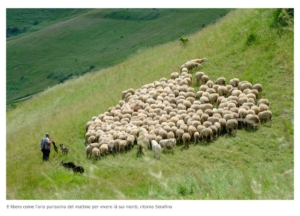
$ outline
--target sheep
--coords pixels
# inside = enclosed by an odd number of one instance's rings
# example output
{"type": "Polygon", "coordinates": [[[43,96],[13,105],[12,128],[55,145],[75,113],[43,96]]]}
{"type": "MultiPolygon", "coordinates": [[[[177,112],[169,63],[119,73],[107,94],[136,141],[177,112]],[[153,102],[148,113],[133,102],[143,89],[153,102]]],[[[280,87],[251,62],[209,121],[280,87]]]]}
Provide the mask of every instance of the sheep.
{"type": "Polygon", "coordinates": [[[183,64],[181,67],[181,72],[188,72],[188,70],[183,64]]]}
{"type": "Polygon", "coordinates": [[[135,137],[133,135],[129,135],[127,138],[126,142],[127,150],[129,150],[133,148],[135,141],[135,137]]]}
{"type": "MultiPolygon", "coordinates": [[[[108,153],[108,145],[105,143],[101,145],[99,149],[100,150],[99,154],[102,156],[109,154],[108,153]]],[[[126,142],[125,140],[124,142],[126,142]]]]}
{"type": "Polygon", "coordinates": [[[227,119],[226,126],[226,130],[229,135],[234,133],[233,132],[237,133],[236,132],[238,127],[238,121],[235,119],[229,119],[228,121],[227,119]]]}
{"type": "Polygon", "coordinates": [[[212,125],[212,123],[208,121],[204,121],[206,122],[203,122],[203,126],[207,128],[212,125]]]}
{"type": "Polygon", "coordinates": [[[84,168],[81,166],[76,166],[74,167],[73,168],[73,172],[75,173],[79,172],[80,174],[84,173],[84,168]]]}
{"type": "Polygon", "coordinates": [[[209,103],[210,101],[208,100],[210,99],[204,96],[203,96],[199,98],[201,99],[200,100],[201,104],[209,103]]]}
{"type": "Polygon", "coordinates": [[[92,156],[92,151],[94,147],[95,146],[93,146],[90,144],[86,146],[86,158],[87,158],[92,156]]]}
{"type": "Polygon", "coordinates": [[[188,132],[190,136],[190,140],[192,138],[195,132],[197,132],[197,128],[195,126],[191,125],[188,127],[188,132]]]}
{"type": "Polygon", "coordinates": [[[225,113],[223,116],[224,120],[225,118],[227,122],[229,119],[234,119],[234,117],[233,113],[229,112],[231,113],[225,113]]]}
{"type": "Polygon", "coordinates": [[[189,60],[192,62],[199,63],[200,64],[207,61],[207,58],[203,58],[201,59],[197,59],[189,60]]]}
{"type": "Polygon", "coordinates": [[[222,118],[220,118],[219,121],[219,123],[221,127],[221,132],[219,133],[225,133],[226,127],[226,121],[227,123],[226,119],[222,118]]]}
{"type": "Polygon", "coordinates": [[[220,77],[216,79],[218,80],[215,81],[215,84],[222,85],[224,86],[226,82],[226,79],[224,77],[220,77]]]}
{"type": "MultiPolygon", "coordinates": [[[[214,85],[213,81],[209,80],[204,84],[206,85],[210,88],[207,89],[212,89],[215,91],[215,89],[213,89],[213,86],[214,85]]],[[[207,91],[207,90],[206,89],[206,91],[207,91]]],[[[210,92],[209,91],[209,93],[210,93],[210,92]]]]}
{"type": "Polygon", "coordinates": [[[198,131],[196,131],[193,135],[194,142],[197,143],[198,143],[199,139],[200,139],[200,135],[198,131]]]}
{"type": "Polygon", "coordinates": [[[211,128],[205,128],[201,130],[200,135],[200,139],[203,141],[207,142],[212,140],[212,132],[211,128]]]}
{"type": "Polygon", "coordinates": [[[96,160],[100,155],[100,151],[99,148],[96,147],[92,149],[92,158],[93,156],[96,160]]]}
{"type": "Polygon", "coordinates": [[[239,82],[238,87],[239,90],[243,91],[248,88],[248,89],[252,89],[252,84],[250,82],[246,81],[241,81],[243,82],[239,82]]]}
{"type": "Polygon", "coordinates": [[[256,89],[259,93],[262,92],[263,88],[261,84],[258,83],[254,85],[253,84],[252,89],[256,89]]]}
{"type": "Polygon", "coordinates": [[[239,97],[238,104],[240,106],[244,105],[243,104],[248,102],[248,98],[245,96],[241,96],[243,97],[239,97]]]}
{"type": "Polygon", "coordinates": [[[181,73],[186,71],[187,72],[191,70],[194,68],[199,67],[197,68],[201,68],[203,66],[199,63],[193,62],[191,61],[189,61],[187,62],[180,67],[180,69],[181,73]],[[186,69],[184,69],[185,67],[186,69]],[[185,70],[187,69],[187,71],[185,70]]]}
{"type": "Polygon", "coordinates": [[[201,77],[201,83],[203,84],[207,83],[208,79],[209,81],[209,76],[205,74],[201,77]]]}
{"type": "Polygon", "coordinates": [[[151,141],[152,151],[154,152],[154,156],[156,159],[160,159],[161,149],[162,151],[161,146],[156,142],[158,141],[152,140],[151,141]]]}
{"type": "Polygon", "coordinates": [[[202,104],[198,107],[204,112],[208,109],[212,109],[211,110],[213,109],[213,105],[209,103],[204,103],[206,104],[202,104]]]}
{"type": "Polygon", "coordinates": [[[61,165],[65,167],[66,168],[71,169],[69,168],[74,168],[76,166],[74,162],[65,162],[61,161],[60,164],[61,165]]]}
{"type": "Polygon", "coordinates": [[[184,133],[182,137],[182,141],[184,145],[184,148],[188,149],[189,148],[189,144],[191,139],[191,135],[188,133],[184,133]]]}
{"type": "Polygon", "coordinates": [[[238,78],[234,78],[232,79],[231,79],[229,83],[230,83],[230,85],[234,86],[232,87],[237,87],[239,83],[239,79],[238,78]]]}
{"type": "MultiPolygon", "coordinates": [[[[124,152],[125,152],[126,148],[125,150],[126,144],[126,140],[119,140],[119,148],[118,152],[121,152],[119,153],[124,152]]],[[[104,153],[106,150],[104,146],[103,151],[104,153]]],[[[100,146],[100,150],[101,152],[101,148],[100,146]]],[[[101,153],[102,155],[102,152],[101,153]]]]}
{"type": "Polygon", "coordinates": [[[217,93],[213,93],[209,95],[209,102],[212,104],[216,103],[219,96],[219,94],[217,93]]]}
{"type": "MultiPolygon", "coordinates": [[[[161,128],[158,133],[158,135],[162,137],[164,139],[168,138],[167,137],[167,133],[168,135],[167,131],[162,128],[161,128]]],[[[161,123],[160,122],[160,124],[161,124],[161,123]]]]}
{"type": "Polygon", "coordinates": [[[179,77],[179,73],[177,72],[172,72],[170,78],[175,80],[175,79],[179,77]]]}
{"type": "Polygon", "coordinates": [[[188,128],[188,126],[184,123],[180,125],[179,128],[180,129],[181,129],[185,132],[187,132],[188,128]]]}
{"type": "Polygon", "coordinates": [[[176,139],[179,141],[177,142],[181,142],[182,138],[182,136],[185,132],[183,129],[179,128],[177,129],[175,135],[176,133],[176,139]]]}
{"type": "Polygon", "coordinates": [[[207,128],[210,128],[212,131],[212,136],[215,140],[217,138],[218,134],[218,130],[216,126],[214,125],[212,125],[207,128]]]}
{"type": "Polygon", "coordinates": [[[86,128],[86,132],[87,132],[89,127],[94,124],[94,121],[89,121],[86,123],[86,127],[84,128],[86,128]]]}
{"type": "Polygon", "coordinates": [[[251,107],[251,110],[254,110],[256,115],[259,115],[257,114],[261,111],[259,107],[255,105],[251,107]]]}
{"type": "Polygon", "coordinates": [[[173,132],[174,131],[169,131],[167,134],[167,139],[175,138],[175,136],[173,132]]]}
{"type": "Polygon", "coordinates": [[[244,121],[244,125],[245,124],[247,129],[254,128],[254,129],[257,128],[258,124],[259,126],[260,121],[258,116],[257,115],[249,114],[245,117],[244,121]]]}
{"type": "Polygon", "coordinates": [[[199,85],[201,80],[201,77],[206,73],[202,72],[196,72],[195,75],[196,80],[196,84],[199,85]]]}
{"type": "Polygon", "coordinates": [[[69,149],[62,144],[60,144],[61,150],[62,150],[62,154],[68,154],[69,150],[69,149]]]}
{"type": "Polygon", "coordinates": [[[254,110],[249,109],[246,111],[248,116],[248,114],[256,115],[254,110]]]}
{"type": "Polygon", "coordinates": [[[260,99],[258,102],[258,106],[263,103],[264,104],[268,106],[269,106],[269,100],[267,99],[260,99]]]}
{"type": "Polygon", "coordinates": [[[263,103],[261,103],[260,105],[259,103],[259,107],[258,105],[260,112],[262,112],[268,110],[269,110],[269,109],[268,105],[267,105],[263,103]]]}
{"type": "Polygon", "coordinates": [[[265,122],[269,120],[272,121],[272,112],[268,110],[261,112],[258,114],[258,117],[261,123],[265,122]]]}
{"type": "Polygon", "coordinates": [[[174,149],[176,146],[176,139],[174,138],[170,139],[163,139],[159,141],[159,145],[164,148],[169,149],[175,150],[174,149]]]}
{"type": "Polygon", "coordinates": [[[237,96],[237,97],[243,92],[241,90],[235,89],[231,91],[230,94],[232,96],[237,96]]]}
{"type": "Polygon", "coordinates": [[[110,140],[107,145],[108,145],[108,153],[114,153],[114,140],[110,140]]]}
{"type": "Polygon", "coordinates": [[[210,88],[206,85],[202,85],[199,87],[199,91],[205,92],[206,90],[206,89],[210,88]]]}
{"type": "Polygon", "coordinates": [[[200,120],[202,124],[206,121],[207,121],[207,120],[209,117],[209,115],[205,113],[203,113],[200,118],[200,120]]]}
{"type": "Polygon", "coordinates": [[[221,134],[221,126],[219,122],[215,122],[214,125],[216,127],[217,131],[217,135],[220,136],[221,134]]]}
{"type": "Polygon", "coordinates": [[[256,101],[256,95],[250,92],[249,93],[248,92],[246,96],[248,97],[248,102],[249,100],[249,99],[253,99],[253,101],[256,101]]]}
{"type": "Polygon", "coordinates": [[[215,122],[219,122],[219,118],[218,117],[210,116],[207,118],[207,121],[211,122],[213,125],[215,122]]]}
{"type": "Polygon", "coordinates": [[[227,96],[228,92],[228,89],[224,86],[219,86],[217,90],[217,92],[219,95],[220,96],[227,96]]]}
{"type": "Polygon", "coordinates": [[[90,143],[88,144],[95,142],[96,140],[96,136],[92,135],[88,137],[86,141],[88,142],[86,143],[90,143]]]}

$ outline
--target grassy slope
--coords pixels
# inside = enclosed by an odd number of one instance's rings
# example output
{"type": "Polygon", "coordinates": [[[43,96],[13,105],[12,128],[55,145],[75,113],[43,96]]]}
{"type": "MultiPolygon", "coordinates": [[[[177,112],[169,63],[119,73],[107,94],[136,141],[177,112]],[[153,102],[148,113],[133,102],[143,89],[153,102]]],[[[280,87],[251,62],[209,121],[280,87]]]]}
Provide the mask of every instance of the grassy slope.
{"type": "Polygon", "coordinates": [[[293,86],[294,68],[293,43],[294,39],[293,31],[284,30],[280,35],[276,29],[269,27],[273,21],[274,10],[266,9],[243,9],[232,12],[218,24],[210,26],[195,34],[189,36],[190,40],[185,48],[177,41],[145,50],[116,66],[89,74],[48,89],[39,95],[25,102],[7,114],[7,164],[7,199],[172,199],[294,199],[294,142],[293,138],[294,98],[293,86]],[[213,81],[219,76],[224,76],[228,80],[235,77],[255,83],[261,83],[264,87],[261,97],[268,98],[273,115],[273,122],[262,125],[254,132],[239,130],[236,137],[222,136],[208,146],[196,145],[184,152],[177,148],[174,155],[163,154],[160,161],[153,160],[151,152],[146,152],[145,157],[136,157],[136,149],[115,157],[110,155],[104,159],[94,162],[85,158],[84,134],[85,123],[94,116],[104,112],[119,101],[123,90],[131,87],[136,89],[163,77],[169,77],[171,72],[176,71],[186,60],[199,57],[206,57],[210,60],[203,64],[203,69],[213,81]],[[69,156],[63,156],[52,151],[49,164],[42,164],[38,143],[47,130],[56,142],[65,144],[71,148],[69,156]],[[78,176],[58,165],[61,160],[72,161],[85,167],[85,175],[78,176]],[[249,39],[256,38],[248,45],[249,39]]]}
{"type": "Polygon", "coordinates": [[[72,76],[79,76],[91,70],[99,70],[114,65],[123,61],[129,56],[138,51],[146,48],[178,39],[183,35],[192,33],[201,30],[203,26],[213,22],[230,10],[228,9],[127,9],[115,9],[97,10],[95,9],[77,17],[60,22],[43,29],[12,40],[7,41],[7,104],[17,99],[42,91],[49,86],[52,86],[72,76]],[[185,19],[174,19],[179,16],[183,16],[185,19]]]}
{"type": "Polygon", "coordinates": [[[93,9],[50,9],[44,8],[46,9],[20,8],[6,8],[6,27],[7,29],[6,36],[8,40],[14,39],[17,37],[21,37],[32,32],[37,31],[61,21],[67,20],[77,16],[88,11],[93,9]]]}

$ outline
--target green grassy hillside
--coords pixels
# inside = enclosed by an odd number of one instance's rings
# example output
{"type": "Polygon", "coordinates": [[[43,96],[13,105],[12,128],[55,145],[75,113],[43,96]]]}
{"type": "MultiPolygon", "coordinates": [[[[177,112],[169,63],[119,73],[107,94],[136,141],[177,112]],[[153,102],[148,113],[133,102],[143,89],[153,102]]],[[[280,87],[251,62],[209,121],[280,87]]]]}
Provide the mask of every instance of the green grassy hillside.
{"type": "Polygon", "coordinates": [[[10,40],[33,32],[44,28],[59,22],[68,20],[93,9],[47,9],[48,8],[43,9],[15,8],[6,8],[6,38],[10,40]]]}
{"type": "MultiPolygon", "coordinates": [[[[198,32],[187,36],[190,40],[184,47],[177,40],[157,47],[145,49],[115,66],[93,72],[50,88],[29,100],[22,103],[6,114],[6,198],[26,200],[139,200],[256,200],[289,200],[294,199],[294,34],[292,18],[278,9],[240,9],[231,12],[216,24],[209,26],[198,32]],[[179,145],[174,154],[162,154],[161,160],[155,160],[150,151],[146,151],[143,157],[136,157],[136,146],[131,151],[115,156],[110,155],[98,161],[86,159],[84,139],[85,125],[91,118],[107,111],[110,106],[115,106],[121,98],[121,91],[130,88],[136,89],[164,77],[169,78],[172,71],[179,71],[179,67],[188,59],[207,57],[209,62],[203,63],[203,71],[213,80],[222,75],[228,80],[234,77],[263,85],[263,91],[260,97],[269,99],[274,121],[260,125],[257,131],[239,130],[236,136],[223,135],[208,145],[191,145],[188,150],[181,151],[179,145]],[[68,156],[52,151],[49,163],[42,163],[39,142],[45,132],[49,132],[56,143],[63,143],[71,149],[68,156]],[[86,169],[84,175],[75,175],[59,165],[61,160],[73,161],[86,169]]],[[[194,81],[192,86],[198,89],[194,81]]],[[[195,75],[196,70],[190,72],[195,75]]]]}
{"type": "MultiPolygon", "coordinates": [[[[214,22],[231,10],[229,9],[96,9],[92,10],[88,10],[77,16],[61,21],[62,13],[69,17],[81,10],[64,10],[56,12],[57,18],[53,24],[46,22],[47,25],[38,31],[26,34],[7,41],[7,84],[6,88],[7,92],[6,97],[8,105],[16,100],[33,94],[42,91],[48,87],[65,81],[75,76],[80,76],[86,73],[109,67],[122,62],[131,55],[135,53],[151,47],[178,39],[182,36],[198,31],[207,25],[214,22]]],[[[46,13],[45,17],[50,20],[51,16],[46,13]]],[[[34,15],[28,16],[32,20],[34,15]]],[[[45,11],[34,16],[37,17],[45,11]]],[[[6,17],[9,19],[13,15],[6,17]]],[[[9,21],[6,25],[11,25],[9,21]]],[[[16,25],[20,22],[15,21],[16,25]]]]}

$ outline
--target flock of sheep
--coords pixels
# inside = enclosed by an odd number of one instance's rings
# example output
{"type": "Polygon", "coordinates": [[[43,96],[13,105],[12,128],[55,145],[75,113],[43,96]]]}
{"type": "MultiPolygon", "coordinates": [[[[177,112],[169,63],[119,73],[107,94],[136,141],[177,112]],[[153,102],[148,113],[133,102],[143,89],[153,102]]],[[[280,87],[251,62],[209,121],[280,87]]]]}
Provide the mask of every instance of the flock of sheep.
{"type": "Polygon", "coordinates": [[[238,128],[257,128],[260,123],[271,120],[272,114],[269,108],[269,101],[266,99],[258,99],[263,89],[261,84],[252,84],[247,81],[241,81],[237,78],[230,79],[227,85],[225,77],[220,77],[214,81],[210,80],[208,75],[203,72],[196,72],[194,77],[188,72],[194,68],[202,68],[201,63],[207,61],[207,58],[190,60],[180,67],[180,72],[175,72],[171,73],[170,78],[162,78],[158,81],[147,84],[136,90],[131,88],[122,92],[122,98],[116,106],[109,107],[107,111],[94,117],[86,123],[86,130],[85,139],[87,144],[86,149],[86,156],[97,158],[104,155],[124,152],[130,150],[137,144],[137,153],[142,154],[146,149],[152,150],[156,158],[160,158],[160,153],[165,150],[169,150],[174,151],[175,146],[183,144],[182,148],[189,149],[189,142],[200,143],[207,143],[215,140],[219,136],[226,133],[230,135],[234,135],[238,128]],[[197,83],[197,90],[190,86],[193,82],[197,83]]]}

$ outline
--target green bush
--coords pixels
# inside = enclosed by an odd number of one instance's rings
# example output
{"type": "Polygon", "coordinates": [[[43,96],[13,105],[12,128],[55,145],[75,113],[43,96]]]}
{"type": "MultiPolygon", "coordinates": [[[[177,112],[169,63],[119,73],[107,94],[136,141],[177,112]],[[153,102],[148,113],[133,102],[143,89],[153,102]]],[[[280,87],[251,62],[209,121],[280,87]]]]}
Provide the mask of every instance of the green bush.
{"type": "Polygon", "coordinates": [[[275,10],[274,14],[273,23],[272,22],[271,27],[276,28],[280,28],[289,26],[293,24],[294,22],[294,10],[293,8],[290,8],[286,9],[279,9],[275,10]]]}

